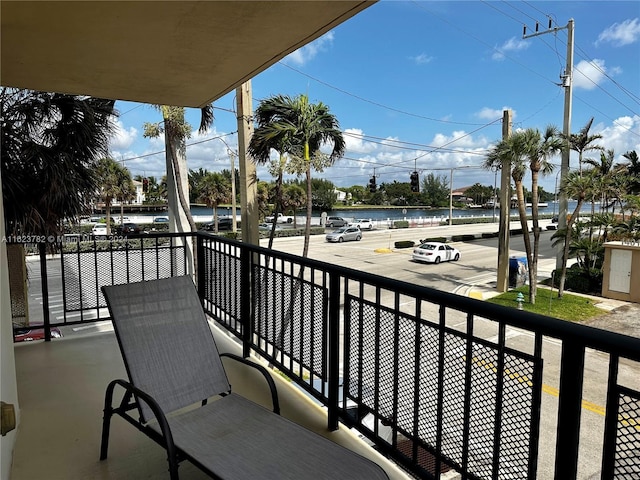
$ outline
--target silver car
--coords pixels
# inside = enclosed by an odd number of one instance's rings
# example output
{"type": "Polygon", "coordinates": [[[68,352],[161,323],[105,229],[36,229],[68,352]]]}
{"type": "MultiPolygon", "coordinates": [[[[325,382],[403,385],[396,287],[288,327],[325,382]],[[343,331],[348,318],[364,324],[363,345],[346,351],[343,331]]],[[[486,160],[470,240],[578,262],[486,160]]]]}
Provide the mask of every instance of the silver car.
{"type": "Polygon", "coordinates": [[[359,228],[353,227],[344,227],[326,235],[326,241],[331,242],[340,242],[356,240],[354,241],[360,241],[362,237],[362,233],[359,228]]]}

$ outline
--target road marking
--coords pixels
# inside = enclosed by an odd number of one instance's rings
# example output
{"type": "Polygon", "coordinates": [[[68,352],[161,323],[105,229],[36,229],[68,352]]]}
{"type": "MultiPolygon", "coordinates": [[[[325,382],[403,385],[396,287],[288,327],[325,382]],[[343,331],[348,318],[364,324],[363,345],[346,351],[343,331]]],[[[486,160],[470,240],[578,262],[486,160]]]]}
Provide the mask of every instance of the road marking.
{"type": "MultiPolygon", "coordinates": [[[[583,399],[581,402],[582,408],[597,414],[603,417],[606,415],[606,408],[595,403],[583,399]]],[[[617,421],[626,427],[631,427],[640,432],[640,422],[635,418],[630,417],[628,414],[619,414],[617,421]]],[[[533,382],[526,376],[504,368],[504,372],[507,377],[520,383],[525,383],[532,388],[533,382]]],[[[477,357],[473,357],[472,362],[480,366],[497,374],[497,369],[493,363],[484,360],[477,357]]],[[[559,399],[559,389],[542,383],[542,392],[555,397],[559,399]]],[[[467,360],[464,355],[462,360],[467,360]]]]}

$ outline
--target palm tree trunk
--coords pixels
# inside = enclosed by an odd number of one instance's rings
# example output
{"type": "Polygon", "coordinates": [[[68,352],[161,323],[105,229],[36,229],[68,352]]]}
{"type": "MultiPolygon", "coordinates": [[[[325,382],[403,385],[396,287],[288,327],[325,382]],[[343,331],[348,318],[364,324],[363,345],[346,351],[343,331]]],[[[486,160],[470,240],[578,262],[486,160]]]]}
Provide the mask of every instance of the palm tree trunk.
{"type": "Polygon", "coordinates": [[[528,265],[530,289],[529,290],[529,302],[534,303],[536,298],[532,298],[532,292],[533,288],[531,284],[536,280],[532,278],[531,268],[532,256],[531,240],[530,238],[526,210],[526,204],[524,196],[523,185],[522,180],[516,180],[516,191],[519,216],[523,234],[523,238],[528,265]]]}
{"type": "MultiPolygon", "coordinates": [[[[173,180],[175,184],[180,205],[187,218],[192,232],[196,232],[197,230],[193,217],[190,210],[190,206],[186,199],[181,179],[181,171],[177,155],[176,138],[171,135],[169,126],[166,124],[167,120],[165,119],[165,133],[167,141],[168,152],[171,158],[175,178],[173,180]]],[[[192,253],[195,278],[198,279],[198,271],[197,252],[192,248],[192,253]]]]}
{"type": "Polygon", "coordinates": [[[306,180],[307,184],[307,206],[306,219],[304,244],[302,256],[305,258],[308,256],[308,252],[310,240],[311,218],[313,201],[312,203],[311,169],[311,165],[309,160],[307,160],[306,180]]]}
{"type": "Polygon", "coordinates": [[[572,234],[572,227],[579,214],[583,201],[582,197],[579,197],[577,205],[567,223],[565,236],[564,240],[563,257],[561,273],[558,291],[558,298],[561,298],[564,292],[566,277],[567,264],[571,240],[572,234]]]}
{"type": "Polygon", "coordinates": [[[539,251],[540,235],[538,208],[538,178],[539,172],[535,168],[532,172],[532,212],[533,234],[534,239],[532,256],[530,260],[529,268],[530,290],[530,303],[534,305],[537,293],[537,263],[539,251]]]}

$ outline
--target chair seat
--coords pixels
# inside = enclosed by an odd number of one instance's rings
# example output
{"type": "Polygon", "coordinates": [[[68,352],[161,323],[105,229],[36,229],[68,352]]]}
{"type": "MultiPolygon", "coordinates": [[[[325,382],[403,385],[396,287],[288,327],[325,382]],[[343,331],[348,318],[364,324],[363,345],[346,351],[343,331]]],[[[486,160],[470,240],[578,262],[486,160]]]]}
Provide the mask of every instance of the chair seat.
{"type": "Polygon", "coordinates": [[[368,480],[387,479],[387,475],[378,465],[353,452],[282,417],[243,397],[233,393],[199,408],[174,416],[167,416],[176,446],[188,456],[195,460],[222,479],[239,480],[271,479],[276,480],[364,479],[368,480]]]}

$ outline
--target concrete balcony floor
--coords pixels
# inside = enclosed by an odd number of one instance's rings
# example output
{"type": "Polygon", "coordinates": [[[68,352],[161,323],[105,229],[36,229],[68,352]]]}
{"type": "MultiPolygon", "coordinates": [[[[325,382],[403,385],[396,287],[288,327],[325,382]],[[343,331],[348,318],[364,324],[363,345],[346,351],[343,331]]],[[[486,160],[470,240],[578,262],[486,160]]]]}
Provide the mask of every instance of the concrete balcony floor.
{"type": "MultiPolygon", "coordinates": [[[[117,415],[112,421],[108,459],[99,461],[99,455],[105,387],[114,378],[127,378],[124,366],[113,331],[108,326],[95,333],[68,336],[48,342],[16,343],[15,350],[20,416],[11,474],[12,480],[127,479],[168,479],[166,455],[163,449],[117,415]]],[[[336,432],[327,432],[325,412],[298,390],[275,375],[282,408],[282,414],[329,438],[373,459],[385,468],[392,480],[409,478],[394,465],[363,442],[352,432],[343,426],[336,432]]],[[[233,390],[268,406],[267,391],[256,388],[260,379],[235,362],[224,360],[233,390]]],[[[239,348],[227,335],[214,327],[214,332],[219,350],[239,352],[239,348]]],[[[179,468],[182,479],[210,478],[185,460],[179,468]]]]}

